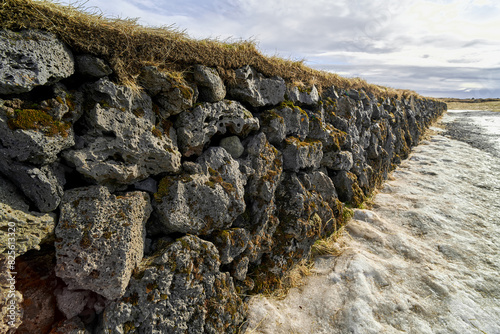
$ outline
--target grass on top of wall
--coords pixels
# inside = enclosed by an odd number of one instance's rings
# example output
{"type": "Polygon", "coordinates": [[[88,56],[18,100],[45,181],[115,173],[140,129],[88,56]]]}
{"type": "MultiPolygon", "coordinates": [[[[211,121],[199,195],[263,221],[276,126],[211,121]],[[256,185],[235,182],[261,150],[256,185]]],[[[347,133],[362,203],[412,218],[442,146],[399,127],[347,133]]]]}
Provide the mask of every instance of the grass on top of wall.
{"type": "Polygon", "coordinates": [[[333,85],[340,89],[362,89],[379,97],[398,97],[420,96],[413,91],[396,89],[370,84],[359,78],[345,78],[333,73],[313,69],[307,66],[301,61],[295,61],[263,55],[252,41],[227,42],[213,39],[198,40],[191,38],[184,32],[170,26],[154,28],[142,26],[132,19],[107,18],[97,11],[92,11],[82,6],[66,6],[47,1],[19,0],[2,0],[0,7],[0,27],[13,30],[28,29],[43,29],[54,33],[77,52],[91,54],[104,58],[111,64],[120,83],[133,86],[140,68],[146,65],[154,65],[165,71],[176,72],[188,72],[193,64],[202,64],[217,69],[220,75],[231,84],[235,70],[247,64],[269,77],[279,76],[289,83],[309,87],[314,84],[320,90],[333,85]]]}

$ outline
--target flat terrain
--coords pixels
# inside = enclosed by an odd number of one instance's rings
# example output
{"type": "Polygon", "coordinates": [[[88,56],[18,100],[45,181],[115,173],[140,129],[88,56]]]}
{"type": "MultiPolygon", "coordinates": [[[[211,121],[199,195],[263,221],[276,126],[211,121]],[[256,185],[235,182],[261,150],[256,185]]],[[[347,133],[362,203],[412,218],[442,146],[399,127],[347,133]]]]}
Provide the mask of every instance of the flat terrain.
{"type": "Polygon", "coordinates": [[[500,112],[500,99],[440,99],[447,104],[449,110],[488,110],[500,112]]]}

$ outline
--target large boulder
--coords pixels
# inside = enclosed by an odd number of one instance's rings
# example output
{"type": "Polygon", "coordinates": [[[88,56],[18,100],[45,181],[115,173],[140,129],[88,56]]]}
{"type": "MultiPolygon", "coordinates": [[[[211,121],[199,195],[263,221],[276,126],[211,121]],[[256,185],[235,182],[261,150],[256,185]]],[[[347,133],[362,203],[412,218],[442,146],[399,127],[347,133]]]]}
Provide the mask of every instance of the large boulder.
{"type": "Polygon", "coordinates": [[[178,118],[176,125],[180,148],[182,153],[186,156],[197,155],[201,154],[205,146],[216,133],[223,134],[227,132],[243,137],[247,136],[252,131],[259,130],[259,120],[238,102],[226,100],[216,103],[204,103],[187,112],[181,113],[178,118]]]}
{"type": "Polygon", "coordinates": [[[59,221],[55,232],[57,237],[55,242],[57,260],[56,275],[63,279],[70,289],[81,289],[94,291],[111,300],[118,298],[123,295],[128,284],[132,271],[142,259],[144,250],[145,224],[151,212],[148,194],[141,192],[132,192],[117,196],[110,194],[107,188],[102,186],[93,187],[72,189],[66,192],[63,199],[59,221]]]}
{"type": "Polygon", "coordinates": [[[145,259],[134,275],[124,296],[107,307],[104,312],[99,332],[116,334],[121,333],[169,333],[173,334],[190,333],[209,334],[228,333],[236,333],[238,324],[243,321],[245,310],[242,300],[236,293],[232,279],[228,273],[221,273],[218,252],[214,245],[195,236],[186,236],[158,250],[151,258],[145,259]]]}
{"type": "Polygon", "coordinates": [[[150,175],[165,172],[177,172],[180,168],[180,160],[181,156],[177,148],[177,137],[171,123],[167,121],[158,122],[153,111],[151,99],[144,93],[135,94],[130,88],[116,85],[104,77],[89,88],[94,105],[85,115],[82,121],[89,130],[80,138],[82,144],[75,149],[66,151],[63,156],[76,167],[77,171],[101,184],[128,184],[145,179],[150,175]]]}
{"type": "Polygon", "coordinates": [[[233,159],[227,151],[221,148],[210,148],[201,156],[197,160],[199,173],[174,176],[167,176],[161,180],[154,202],[156,221],[156,230],[160,230],[166,233],[176,232],[206,235],[215,230],[220,230],[229,228],[238,215],[245,211],[244,191],[246,180],[240,171],[238,162],[233,159]]]}
{"type": "Polygon", "coordinates": [[[284,99],[286,87],[285,82],[282,78],[278,77],[267,78],[247,65],[235,71],[236,79],[236,83],[230,90],[230,94],[236,99],[247,103],[254,107],[272,106],[281,103],[284,99]]]}
{"type": "Polygon", "coordinates": [[[7,30],[0,30],[0,94],[17,94],[31,91],[34,87],[54,83],[60,80],[68,77],[74,73],[74,62],[72,54],[68,48],[51,33],[47,32],[32,30],[24,30],[19,32],[15,32],[7,30]]]}

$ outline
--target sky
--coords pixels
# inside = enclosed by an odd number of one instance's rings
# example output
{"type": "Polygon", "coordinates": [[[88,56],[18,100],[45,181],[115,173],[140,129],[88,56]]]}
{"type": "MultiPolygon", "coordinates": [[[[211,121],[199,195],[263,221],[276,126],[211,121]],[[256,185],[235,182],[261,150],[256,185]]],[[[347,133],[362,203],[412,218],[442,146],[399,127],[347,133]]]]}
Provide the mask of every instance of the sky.
{"type": "Polygon", "coordinates": [[[360,77],[371,83],[397,88],[414,90],[423,95],[435,97],[483,98],[491,97],[500,98],[500,0],[317,0],[311,1],[295,0],[89,0],[79,4],[94,11],[99,10],[107,17],[137,18],[139,23],[148,26],[174,26],[196,39],[214,38],[222,40],[254,39],[262,53],[294,60],[304,60],[307,66],[336,73],[346,77],[360,77]]]}

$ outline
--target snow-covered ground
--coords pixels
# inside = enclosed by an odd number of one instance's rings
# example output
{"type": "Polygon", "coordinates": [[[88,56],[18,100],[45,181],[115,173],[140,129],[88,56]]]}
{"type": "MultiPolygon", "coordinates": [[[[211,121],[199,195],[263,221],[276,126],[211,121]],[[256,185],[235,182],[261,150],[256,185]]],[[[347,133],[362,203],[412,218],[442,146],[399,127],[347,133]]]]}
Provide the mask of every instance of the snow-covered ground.
{"type": "MultiPolygon", "coordinates": [[[[304,287],[292,289],[284,301],[258,296],[251,300],[247,333],[458,333],[462,334],[475,333],[500,334],[500,154],[488,150],[475,148],[464,142],[444,136],[444,131],[434,128],[438,133],[414,149],[411,157],[402,164],[376,196],[373,210],[356,210],[354,218],[346,227],[350,235],[345,252],[340,257],[322,257],[315,260],[314,275],[307,277],[304,287]]],[[[466,117],[464,113],[449,113],[443,119],[442,123],[460,126],[458,118],[466,117]]],[[[471,115],[471,123],[484,130],[476,132],[484,135],[485,141],[498,139],[487,137],[492,133],[471,115]]],[[[492,121],[499,121],[500,117],[494,116],[492,121]]]]}

